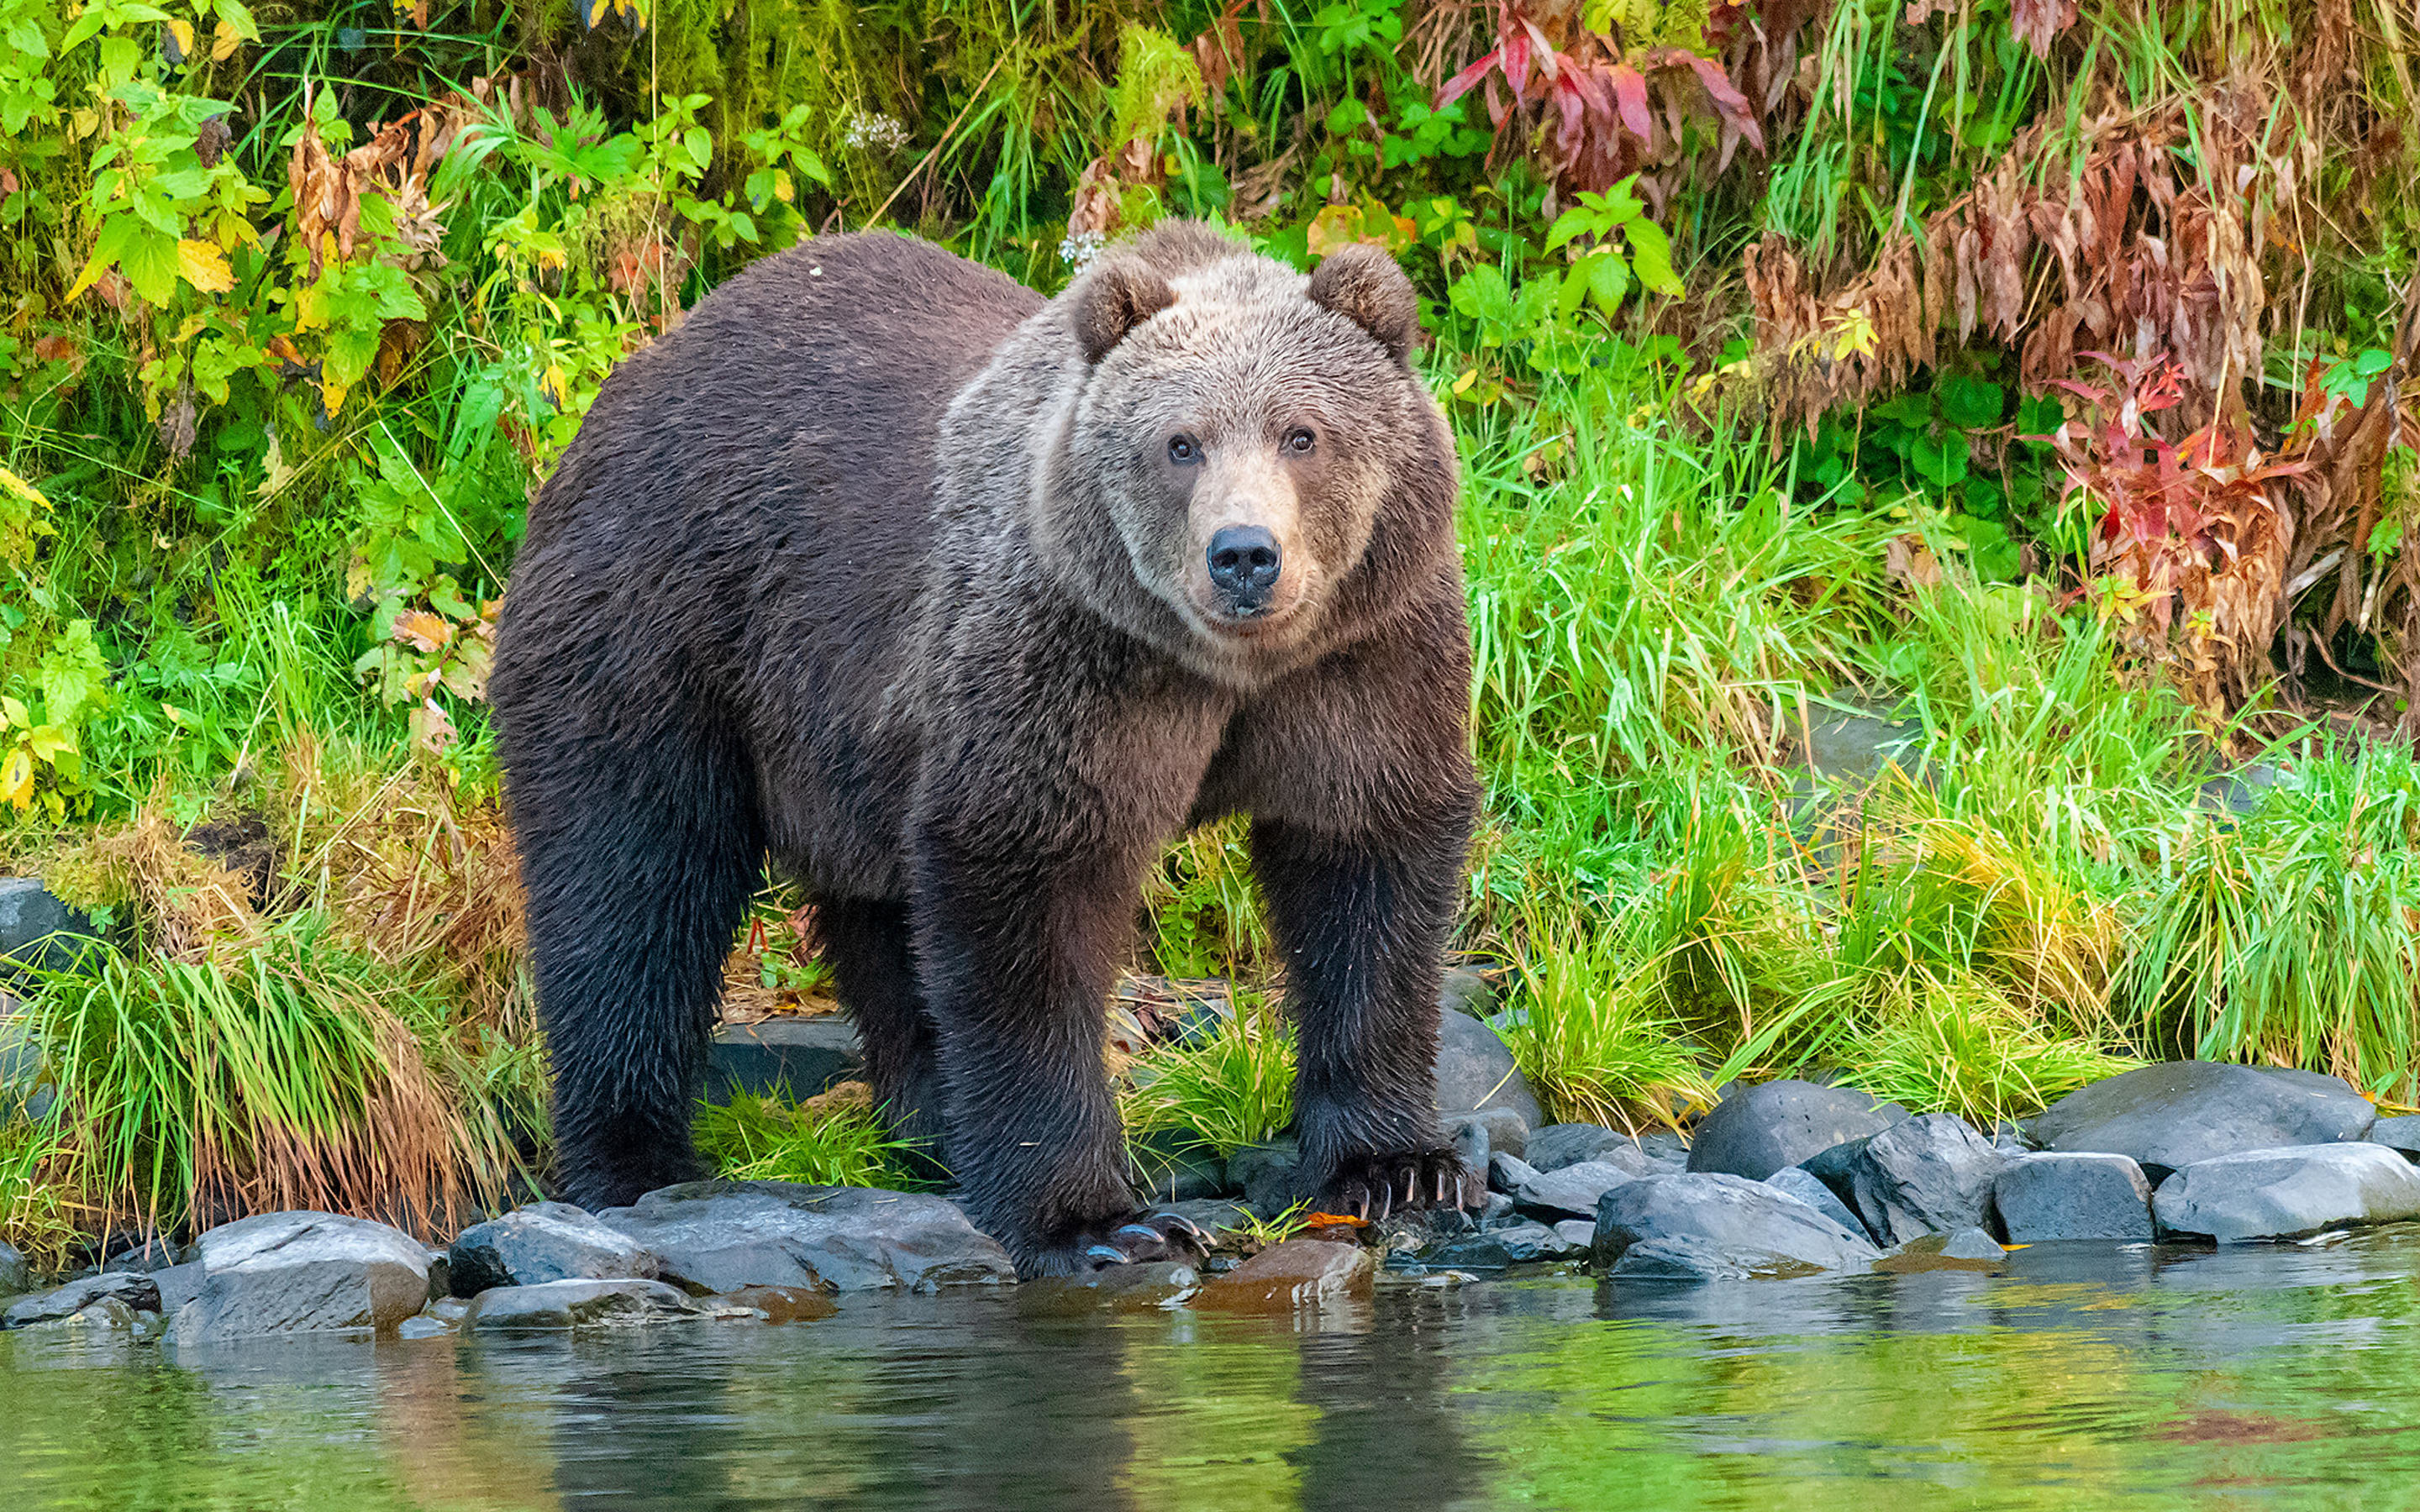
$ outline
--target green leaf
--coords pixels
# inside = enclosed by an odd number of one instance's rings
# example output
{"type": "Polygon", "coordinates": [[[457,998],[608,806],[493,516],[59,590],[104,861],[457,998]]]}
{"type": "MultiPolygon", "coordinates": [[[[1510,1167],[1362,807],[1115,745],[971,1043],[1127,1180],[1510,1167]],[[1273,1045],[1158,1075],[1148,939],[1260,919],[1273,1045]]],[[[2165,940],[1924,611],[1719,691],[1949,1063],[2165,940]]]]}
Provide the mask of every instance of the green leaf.
{"type": "Polygon", "coordinates": [[[1951,425],[1961,429],[1971,430],[1996,424],[2002,413],[2004,394],[2000,386],[1984,379],[1964,375],[1951,374],[1941,378],[1933,387],[1943,417],[1951,425]]]}
{"type": "Polygon", "coordinates": [[[1559,314],[1567,317],[1575,314],[1590,291],[1590,264],[1600,259],[1589,258],[1568,270],[1559,287],[1556,306],[1559,314]]]}
{"type": "Polygon", "coordinates": [[[140,297],[152,305],[165,305],[176,292],[178,271],[178,239],[173,235],[163,235],[138,225],[127,239],[116,265],[140,297]]]}
{"type": "Polygon", "coordinates": [[[1936,440],[1928,436],[1919,436],[1913,441],[1908,454],[1910,463],[1920,476],[1937,488],[1945,489],[1963,480],[1968,472],[1967,443],[1961,435],[1936,440]]]}
{"type": "Polygon", "coordinates": [[[1639,219],[1625,224],[1623,229],[1632,250],[1631,265],[1642,286],[1660,294],[1676,297],[1683,292],[1683,286],[1671,265],[1669,242],[1662,228],[1651,221],[1639,219]]]}
{"type": "Polygon", "coordinates": [[[1609,317],[1614,314],[1627,291],[1630,282],[1630,270],[1617,255],[1606,252],[1588,260],[1590,296],[1601,312],[1609,317]]]}
{"type": "Polygon", "coordinates": [[[1549,230],[1544,244],[1545,251],[1553,251],[1590,229],[1593,217],[1585,208],[1575,207],[1562,211],[1549,230]]]}

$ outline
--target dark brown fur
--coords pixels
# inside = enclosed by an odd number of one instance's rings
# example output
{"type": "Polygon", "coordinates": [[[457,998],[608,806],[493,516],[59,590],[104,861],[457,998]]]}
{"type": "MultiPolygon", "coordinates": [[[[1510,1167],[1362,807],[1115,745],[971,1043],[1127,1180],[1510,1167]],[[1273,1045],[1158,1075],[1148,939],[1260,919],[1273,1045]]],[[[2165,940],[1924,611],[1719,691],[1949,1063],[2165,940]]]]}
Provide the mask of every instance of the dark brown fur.
{"type": "Polygon", "coordinates": [[[688,1131],[724,957],[766,853],[812,890],[843,1000],[858,1022],[877,1094],[902,1114],[934,1112],[970,1211],[1031,1273],[1156,1253],[1167,1230],[1137,1230],[1101,1056],[1104,997],[1128,940],[1142,872],[1172,834],[1224,813],[1246,812],[1300,1033],[1298,1126],[1311,1173],[1335,1201],[1465,1198],[1472,1184],[1437,1138],[1432,1099],[1437,974],[1475,799],[1464,727],[1469,663],[1452,520],[1455,464],[1444,424],[1404,364],[1413,304],[1399,272],[1357,254],[1308,285],[1202,227],[1172,226],[1117,253],[1055,302],[927,244],[880,234],[821,239],[763,262],[701,303],[682,327],[615,371],[535,506],[505,609],[494,682],[551,1056],[566,1196],[597,1208],[697,1174],[688,1131]],[[1270,627],[1206,628],[1187,542],[1213,511],[1279,523],[1305,597],[1270,627]],[[1201,431],[1214,465],[1171,472],[1156,448],[1173,415],[1201,431]]]}

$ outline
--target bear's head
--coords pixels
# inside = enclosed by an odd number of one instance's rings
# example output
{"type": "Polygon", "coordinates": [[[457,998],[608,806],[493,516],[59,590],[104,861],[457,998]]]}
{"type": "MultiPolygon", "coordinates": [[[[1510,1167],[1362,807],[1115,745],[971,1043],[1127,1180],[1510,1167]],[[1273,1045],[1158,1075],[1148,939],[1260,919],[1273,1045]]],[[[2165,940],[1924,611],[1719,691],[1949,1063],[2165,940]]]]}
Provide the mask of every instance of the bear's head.
{"type": "Polygon", "coordinates": [[[1124,569],[1158,609],[1156,640],[1181,638],[1180,656],[1213,674],[1252,681],[1340,642],[1404,592],[1409,579],[1453,561],[1454,451],[1441,414],[1408,360],[1418,333],[1418,298],[1404,274],[1381,249],[1353,245],[1326,257],[1309,277],[1196,224],[1175,224],[1111,252],[1063,297],[1087,372],[1068,422],[1050,492],[1080,494],[1114,533],[1123,564],[1093,552],[1102,570],[1124,569]]]}

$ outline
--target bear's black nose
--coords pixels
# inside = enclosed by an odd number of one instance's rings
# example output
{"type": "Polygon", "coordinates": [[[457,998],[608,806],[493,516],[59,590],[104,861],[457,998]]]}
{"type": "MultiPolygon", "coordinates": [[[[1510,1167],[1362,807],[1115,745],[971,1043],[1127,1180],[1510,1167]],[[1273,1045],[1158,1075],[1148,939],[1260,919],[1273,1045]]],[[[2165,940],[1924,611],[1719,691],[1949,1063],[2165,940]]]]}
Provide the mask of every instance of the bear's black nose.
{"type": "Polygon", "coordinates": [[[1212,581],[1240,608],[1256,608],[1278,580],[1281,570],[1281,551],[1274,535],[1264,528],[1254,526],[1230,526],[1217,531],[1209,544],[1206,562],[1212,581]]]}

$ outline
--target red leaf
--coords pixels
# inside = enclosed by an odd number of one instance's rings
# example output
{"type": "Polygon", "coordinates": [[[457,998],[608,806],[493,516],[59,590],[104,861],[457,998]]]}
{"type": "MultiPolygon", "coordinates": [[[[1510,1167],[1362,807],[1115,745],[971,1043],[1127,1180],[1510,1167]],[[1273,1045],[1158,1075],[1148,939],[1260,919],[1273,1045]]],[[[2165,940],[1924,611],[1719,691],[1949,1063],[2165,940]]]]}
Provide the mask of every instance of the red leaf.
{"type": "Polygon", "coordinates": [[[1500,64],[1499,50],[1487,53],[1446,82],[1437,91],[1432,109],[1442,110],[1479,85],[1500,64]]]}
{"type": "Polygon", "coordinates": [[[1643,141],[1652,138],[1652,123],[1649,111],[1646,78],[1637,69],[1621,63],[1611,69],[1612,92],[1625,128],[1643,141]]]}

